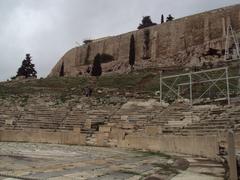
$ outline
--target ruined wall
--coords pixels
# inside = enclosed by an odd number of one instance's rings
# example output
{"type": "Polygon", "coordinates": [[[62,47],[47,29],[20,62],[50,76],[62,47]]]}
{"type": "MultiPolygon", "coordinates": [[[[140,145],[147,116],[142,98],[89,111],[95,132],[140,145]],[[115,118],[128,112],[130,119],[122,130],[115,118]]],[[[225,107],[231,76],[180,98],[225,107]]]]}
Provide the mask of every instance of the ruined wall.
{"type": "Polygon", "coordinates": [[[135,135],[126,136],[125,140],[120,141],[120,147],[129,148],[140,149],[144,149],[153,151],[157,151],[175,153],[179,153],[195,155],[207,157],[212,158],[216,158],[218,153],[218,141],[217,136],[213,136],[205,134],[207,135],[203,136],[177,136],[173,135],[152,137],[146,136],[133,136],[135,135]]]}
{"type": "MultiPolygon", "coordinates": [[[[125,148],[138,149],[142,149],[152,151],[157,151],[171,153],[180,153],[194,155],[202,156],[212,158],[216,158],[218,153],[218,147],[217,140],[218,140],[216,136],[211,136],[207,135],[203,137],[199,136],[161,136],[154,137],[146,136],[131,136],[126,136],[124,140],[119,140],[117,147],[125,148]]],[[[5,142],[21,142],[44,143],[66,144],[73,145],[88,145],[86,134],[78,132],[49,132],[42,130],[27,130],[23,131],[15,130],[0,130],[0,141],[5,142]]],[[[102,145],[98,140],[94,146],[105,146],[107,145],[102,145]]],[[[101,137],[100,142],[105,140],[101,137]]]]}
{"type": "MultiPolygon", "coordinates": [[[[190,16],[140,30],[98,40],[92,42],[69,50],[59,61],[52,70],[49,76],[58,76],[62,65],[64,62],[64,70],[65,76],[77,76],[86,72],[86,68],[92,63],[94,58],[97,53],[105,53],[114,56],[114,61],[102,65],[104,72],[126,72],[129,68],[128,62],[130,38],[132,34],[134,34],[136,47],[136,63],[135,68],[177,66],[183,66],[200,65],[204,62],[210,60],[202,55],[207,52],[211,47],[220,51],[224,49],[226,31],[226,27],[231,24],[233,28],[238,34],[240,38],[240,4],[228,7],[190,16]],[[146,38],[146,34],[149,34],[149,43],[147,49],[145,44],[146,38]]],[[[215,57],[214,60],[218,60],[223,57],[215,57]]]]}
{"type": "MultiPolygon", "coordinates": [[[[70,99],[64,103],[49,97],[32,97],[27,100],[18,101],[14,98],[10,100],[2,100],[0,104],[0,141],[32,142],[87,145],[132,148],[149,150],[153,151],[174,152],[211,157],[215,157],[218,152],[218,146],[220,142],[226,143],[226,131],[233,126],[228,122],[233,122],[235,126],[240,124],[240,107],[232,105],[231,107],[211,105],[197,106],[190,109],[188,103],[180,102],[171,105],[161,104],[155,100],[127,100],[124,98],[111,97],[108,102],[105,98],[105,103],[97,98],[87,98],[85,97],[70,99]]],[[[239,150],[240,147],[240,126],[236,131],[236,145],[239,150]]]]}

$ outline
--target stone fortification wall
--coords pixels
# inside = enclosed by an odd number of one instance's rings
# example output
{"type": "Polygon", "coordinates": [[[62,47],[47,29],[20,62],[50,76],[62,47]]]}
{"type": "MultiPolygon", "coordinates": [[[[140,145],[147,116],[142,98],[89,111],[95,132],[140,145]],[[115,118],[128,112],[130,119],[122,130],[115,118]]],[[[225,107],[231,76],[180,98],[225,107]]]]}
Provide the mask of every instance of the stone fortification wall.
{"type": "Polygon", "coordinates": [[[128,62],[130,38],[132,34],[134,34],[136,47],[136,61],[135,68],[158,67],[191,66],[201,66],[204,62],[213,61],[218,61],[222,59],[222,50],[224,50],[226,32],[226,28],[230,23],[240,38],[240,4],[190,16],[147,28],[111,37],[103,38],[69,50],[58,62],[52,70],[49,76],[59,76],[62,65],[64,67],[64,76],[78,76],[84,74],[88,66],[92,63],[94,58],[97,53],[106,54],[113,56],[113,61],[102,64],[104,73],[111,72],[125,72],[129,70],[128,62]],[[220,55],[216,56],[207,57],[206,54],[209,49],[210,48],[216,49],[220,55]]]}

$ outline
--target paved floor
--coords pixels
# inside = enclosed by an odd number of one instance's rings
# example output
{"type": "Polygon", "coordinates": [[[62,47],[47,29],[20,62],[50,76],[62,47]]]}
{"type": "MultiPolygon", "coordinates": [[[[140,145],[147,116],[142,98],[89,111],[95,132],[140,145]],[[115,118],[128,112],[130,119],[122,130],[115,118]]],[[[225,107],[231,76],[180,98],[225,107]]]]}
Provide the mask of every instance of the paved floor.
{"type": "Polygon", "coordinates": [[[6,143],[0,142],[0,180],[21,179],[47,179],[54,180],[63,179],[70,180],[74,179],[107,180],[119,180],[126,179],[130,180],[145,179],[163,179],[170,179],[174,178],[176,180],[186,179],[188,177],[192,178],[201,175],[207,180],[215,179],[218,180],[222,179],[223,169],[219,164],[212,162],[208,162],[201,164],[199,160],[193,159],[189,157],[188,161],[194,161],[189,164],[195,164],[195,166],[190,166],[187,170],[181,171],[175,164],[175,160],[165,154],[134,151],[120,149],[82,146],[72,146],[49,144],[16,143],[6,143]],[[199,170],[194,172],[194,168],[199,170]],[[200,164],[201,169],[197,166],[200,164]],[[208,166],[204,167],[203,164],[208,166]]]}

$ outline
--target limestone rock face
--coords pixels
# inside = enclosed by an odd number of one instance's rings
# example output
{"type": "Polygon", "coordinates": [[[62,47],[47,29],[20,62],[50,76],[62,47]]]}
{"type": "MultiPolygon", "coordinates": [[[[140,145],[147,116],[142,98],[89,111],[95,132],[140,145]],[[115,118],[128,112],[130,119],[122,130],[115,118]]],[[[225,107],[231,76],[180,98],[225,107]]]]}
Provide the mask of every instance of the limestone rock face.
{"type": "Polygon", "coordinates": [[[49,76],[59,76],[64,65],[64,76],[78,76],[86,73],[88,66],[92,64],[94,58],[97,53],[106,54],[113,56],[113,60],[103,63],[102,62],[103,73],[116,72],[124,72],[129,71],[130,67],[128,63],[130,40],[132,33],[135,38],[136,56],[135,69],[154,67],[191,66],[202,64],[200,61],[220,60],[224,59],[222,55],[209,59],[204,57],[204,55],[210,48],[215,49],[221,52],[225,47],[226,27],[231,24],[238,37],[240,37],[240,3],[238,5],[227,7],[182,18],[147,28],[115,36],[94,40],[91,42],[78,47],[73,48],[66,53],[58,62],[52,70],[49,76]]]}

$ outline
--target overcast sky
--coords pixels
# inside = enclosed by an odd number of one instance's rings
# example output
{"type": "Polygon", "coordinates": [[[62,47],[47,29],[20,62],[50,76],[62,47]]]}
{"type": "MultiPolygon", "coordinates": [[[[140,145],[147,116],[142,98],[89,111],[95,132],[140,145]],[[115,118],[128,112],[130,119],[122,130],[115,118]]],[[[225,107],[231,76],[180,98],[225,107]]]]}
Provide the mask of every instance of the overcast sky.
{"type": "Polygon", "coordinates": [[[175,1],[163,0],[0,0],[0,81],[5,80],[15,75],[17,70],[25,56],[26,53],[30,53],[38,73],[38,77],[46,77],[51,69],[64,54],[68,50],[76,45],[76,41],[81,44],[84,39],[91,39],[124,33],[130,31],[135,30],[141,20],[142,16],[149,15],[152,17],[152,21],[159,23],[162,14],[168,15],[170,13],[177,18],[221,7],[239,3],[239,0],[179,0],[175,1]]]}

